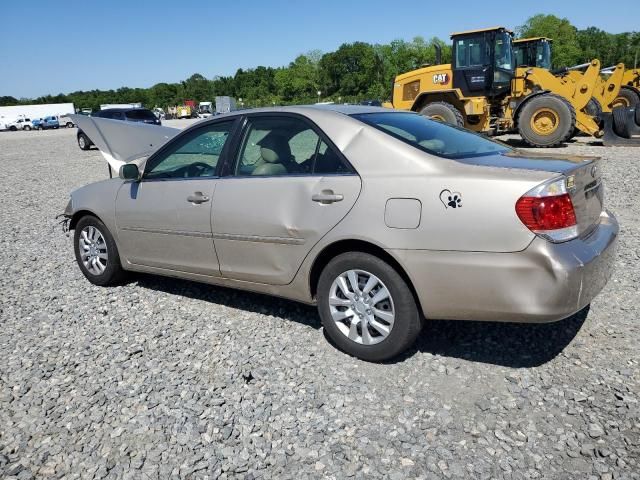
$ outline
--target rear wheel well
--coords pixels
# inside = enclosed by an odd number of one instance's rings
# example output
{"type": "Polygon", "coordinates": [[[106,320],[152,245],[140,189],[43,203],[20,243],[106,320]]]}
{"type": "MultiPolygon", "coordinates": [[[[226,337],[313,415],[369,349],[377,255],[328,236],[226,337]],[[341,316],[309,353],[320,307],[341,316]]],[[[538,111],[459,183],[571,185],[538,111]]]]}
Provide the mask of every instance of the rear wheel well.
{"type": "Polygon", "coordinates": [[[310,273],[310,290],[312,298],[316,298],[319,279],[323,270],[332,259],[341,254],[349,252],[358,252],[367,253],[376,257],[388,263],[403,279],[413,294],[416,304],[420,306],[419,298],[409,277],[406,272],[396,259],[382,248],[374,244],[360,240],[341,240],[324,248],[316,258],[312,266],[310,273]]]}
{"type": "Polygon", "coordinates": [[[101,220],[99,217],[92,212],[87,210],[81,210],[79,211],[74,213],[69,222],[69,230],[74,230],[78,222],[82,217],[87,216],[92,216],[100,220],[101,220]]]}
{"type": "Polygon", "coordinates": [[[464,102],[458,98],[458,96],[453,92],[439,92],[435,93],[424,93],[417,98],[413,105],[411,110],[415,112],[420,112],[428,103],[443,102],[451,104],[464,116],[465,112],[464,102]]]}

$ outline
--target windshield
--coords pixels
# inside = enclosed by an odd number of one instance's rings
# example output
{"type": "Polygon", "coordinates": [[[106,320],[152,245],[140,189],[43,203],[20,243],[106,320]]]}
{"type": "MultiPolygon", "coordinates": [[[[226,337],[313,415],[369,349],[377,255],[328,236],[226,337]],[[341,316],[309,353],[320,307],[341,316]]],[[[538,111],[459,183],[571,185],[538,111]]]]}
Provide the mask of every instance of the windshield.
{"type": "Polygon", "coordinates": [[[510,151],[511,149],[501,144],[469,131],[433,120],[417,114],[406,112],[399,113],[393,112],[357,114],[353,117],[417,148],[434,155],[452,159],[495,154],[510,151]]]}
{"type": "Polygon", "coordinates": [[[512,42],[511,35],[505,32],[503,32],[496,35],[495,44],[495,67],[499,69],[509,70],[509,71],[513,70],[512,51],[512,42]]]}
{"type": "Polygon", "coordinates": [[[551,50],[550,45],[548,41],[543,41],[538,43],[536,50],[536,66],[542,68],[547,69],[551,69],[551,50]]]}

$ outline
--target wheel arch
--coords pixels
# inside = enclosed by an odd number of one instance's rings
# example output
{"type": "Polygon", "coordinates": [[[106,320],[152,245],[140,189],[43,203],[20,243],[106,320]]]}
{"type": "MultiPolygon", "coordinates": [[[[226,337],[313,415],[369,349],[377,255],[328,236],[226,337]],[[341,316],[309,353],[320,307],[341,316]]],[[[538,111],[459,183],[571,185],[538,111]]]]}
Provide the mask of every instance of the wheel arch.
{"type": "Polygon", "coordinates": [[[418,112],[429,103],[440,102],[446,102],[451,104],[459,110],[464,116],[465,112],[464,102],[460,97],[458,91],[454,90],[444,90],[446,91],[430,92],[424,92],[419,95],[414,102],[411,108],[411,111],[418,112]]]}
{"type": "Polygon", "coordinates": [[[343,239],[330,244],[324,247],[315,258],[309,272],[309,287],[311,296],[314,300],[317,295],[317,289],[320,276],[323,270],[332,259],[341,254],[349,252],[358,252],[367,253],[376,257],[386,262],[403,278],[413,295],[419,309],[422,313],[421,303],[410,277],[398,261],[388,252],[380,246],[365,240],[353,239],[343,239]]]}
{"type": "Polygon", "coordinates": [[[69,225],[68,226],[69,230],[74,230],[79,220],[85,216],[92,216],[104,223],[102,219],[94,212],[88,209],[82,209],[73,213],[69,221],[69,225]]]}

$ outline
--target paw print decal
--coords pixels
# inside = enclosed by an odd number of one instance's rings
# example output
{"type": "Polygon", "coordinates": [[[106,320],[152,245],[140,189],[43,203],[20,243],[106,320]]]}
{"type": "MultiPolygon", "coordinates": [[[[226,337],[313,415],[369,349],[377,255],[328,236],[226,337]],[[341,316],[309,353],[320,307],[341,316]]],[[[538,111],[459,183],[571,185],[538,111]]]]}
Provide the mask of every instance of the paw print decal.
{"type": "Polygon", "coordinates": [[[462,208],[462,194],[458,192],[453,192],[448,189],[443,189],[440,193],[439,197],[442,204],[444,205],[445,209],[451,208],[455,209],[458,208],[462,208]]]}
{"type": "Polygon", "coordinates": [[[451,195],[453,196],[448,196],[448,203],[447,201],[448,206],[452,208],[456,208],[461,207],[461,198],[456,194],[451,195]]]}

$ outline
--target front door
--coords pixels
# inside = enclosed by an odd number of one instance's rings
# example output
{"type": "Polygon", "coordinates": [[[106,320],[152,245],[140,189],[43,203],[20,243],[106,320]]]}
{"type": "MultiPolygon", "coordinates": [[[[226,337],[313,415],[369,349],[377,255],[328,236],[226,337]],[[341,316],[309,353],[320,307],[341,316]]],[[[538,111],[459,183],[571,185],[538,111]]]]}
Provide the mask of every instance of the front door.
{"type": "Polygon", "coordinates": [[[134,264],[212,276],[220,276],[218,261],[212,239],[211,222],[212,201],[218,180],[217,173],[218,165],[225,154],[225,146],[233,126],[233,120],[207,125],[179,136],[155,155],[149,158],[141,182],[125,182],[118,192],[116,203],[116,221],[120,249],[127,260],[134,264]]]}
{"type": "Polygon", "coordinates": [[[224,277],[254,282],[281,285],[290,283],[311,248],[344,217],[354,204],[360,192],[360,178],[324,136],[303,118],[294,116],[256,116],[249,116],[238,155],[230,175],[220,179],[215,189],[212,221],[214,240],[220,263],[221,272],[224,277]]]}

